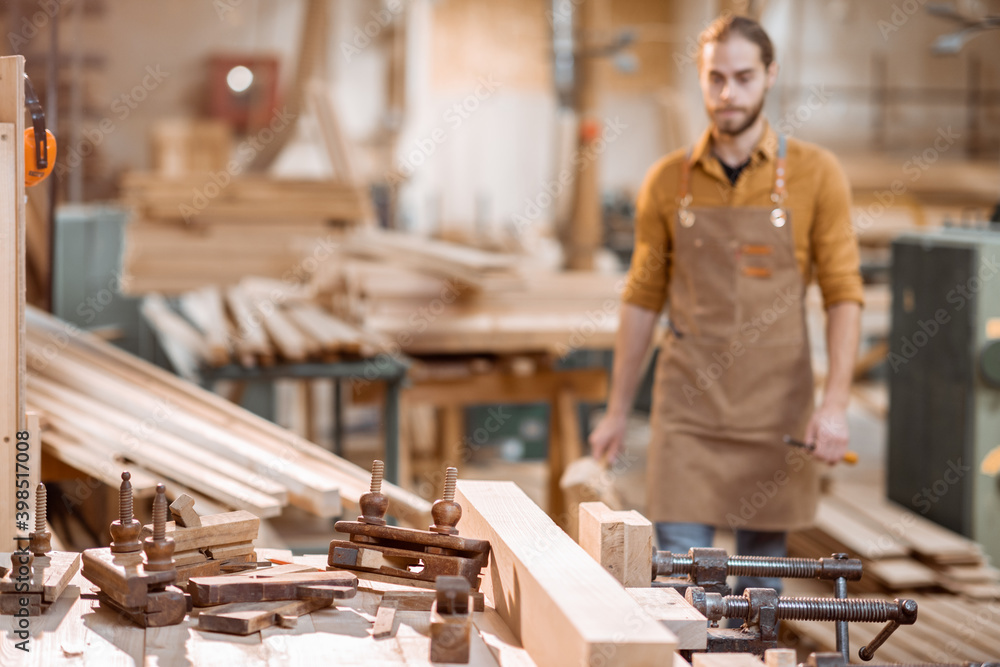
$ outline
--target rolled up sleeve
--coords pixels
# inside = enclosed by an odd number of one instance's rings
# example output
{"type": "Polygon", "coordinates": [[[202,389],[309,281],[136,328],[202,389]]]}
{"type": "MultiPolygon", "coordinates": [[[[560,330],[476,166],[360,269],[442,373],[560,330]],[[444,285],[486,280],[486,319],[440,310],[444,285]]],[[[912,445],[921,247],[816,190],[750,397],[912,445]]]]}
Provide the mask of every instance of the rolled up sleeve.
{"type": "Polygon", "coordinates": [[[658,164],[647,175],[637,198],[634,248],[630,267],[621,301],[657,312],[661,311],[667,301],[670,248],[669,230],[657,192],[660,170],[658,164]]]}
{"type": "Polygon", "coordinates": [[[821,151],[819,155],[818,174],[819,179],[810,243],[816,278],[822,292],[825,308],[844,301],[864,302],[858,245],[851,219],[851,194],[847,178],[835,157],[827,151],[821,151]]]}

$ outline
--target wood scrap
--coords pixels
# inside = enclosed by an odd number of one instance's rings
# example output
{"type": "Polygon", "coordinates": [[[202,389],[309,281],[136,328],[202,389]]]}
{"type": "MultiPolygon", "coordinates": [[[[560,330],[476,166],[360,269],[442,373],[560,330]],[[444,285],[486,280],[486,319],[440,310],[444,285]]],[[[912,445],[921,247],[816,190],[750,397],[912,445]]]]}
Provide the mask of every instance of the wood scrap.
{"type": "Polygon", "coordinates": [[[304,600],[288,600],[264,602],[240,602],[214,607],[198,615],[198,628],[201,630],[240,635],[247,635],[273,625],[284,623],[285,628],[292,624],[287,619],[298,617],[329,606],[333,601],[319,598],[309,598],[304,600]]]}

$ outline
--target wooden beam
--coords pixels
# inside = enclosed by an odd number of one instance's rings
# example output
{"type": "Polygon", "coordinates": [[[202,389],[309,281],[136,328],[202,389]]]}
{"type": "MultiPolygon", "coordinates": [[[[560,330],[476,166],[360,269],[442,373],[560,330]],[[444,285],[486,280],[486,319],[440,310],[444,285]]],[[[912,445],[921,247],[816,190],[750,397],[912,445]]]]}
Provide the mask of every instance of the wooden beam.
{"type": "Polygon", "coordinates": [[[614,511],[602,502],[586,502],[579,505],[579,543],[582,548],[625,587],[649,587],[652,580],[653,524],[636,511],[614,511]]]}
{"type": "Polygon", "coordinates": [[[0,258],[2,262],[0,274],[0,377],[3,384],[3,400],[0,409],[0,543],[5,550],[11,546],[18,531],[14,523],[17,435],[26,428],[25,411],[25,359],[23,346],[25,290],[25,270],[24,101],[24,58],[20,56],[0,57],[0,258]]]}
{"type": "Polygon", "coordinates": [[[660,587],[654,588],[653,587],[628,588],[628,593],[641,605],[643,609],[677,636],[679,650],[692,650],[705,649],[707,645],[707,618],[693,607],[674,588],[660,587]]]}
{"type": "Polygon", "coordinates": [[[463,536],[489,540],[492,548],[491,561],[485,575],[482,589],[539,667],[598,664],[613,665],[666,664],[672,661],[677,645],[677,638],[654,619],[595,561],[591,558],[512,482],[459,481],[457,501],[462,505],[464,514],[459,528],[463,536]]]}

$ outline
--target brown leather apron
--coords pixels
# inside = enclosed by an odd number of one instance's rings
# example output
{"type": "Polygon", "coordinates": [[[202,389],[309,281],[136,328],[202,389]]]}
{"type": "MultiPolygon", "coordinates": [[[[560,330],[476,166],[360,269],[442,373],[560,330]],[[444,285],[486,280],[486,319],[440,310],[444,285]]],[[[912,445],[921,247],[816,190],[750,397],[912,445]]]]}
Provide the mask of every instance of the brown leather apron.
{"type": "Polygon", "coordinates": [[[810,455],[781,442],[785,434],[802,439],[814,405],[813,381],[804,306],[805,286],[794,255],[794,241],[788,212],[782,208],[785,194],[785,139],[780,137],[771,207],[689,207],[690,153],[682,171],[678,214],[672,230],[673,252],[669,299],[670,330],[660,349],[654,392],[648,470],[649,501],[646,515],[653,521],[693,522],[742,529],[777,531],[806,527],[812,523],[818,498],[818,471],[810,455]]]}

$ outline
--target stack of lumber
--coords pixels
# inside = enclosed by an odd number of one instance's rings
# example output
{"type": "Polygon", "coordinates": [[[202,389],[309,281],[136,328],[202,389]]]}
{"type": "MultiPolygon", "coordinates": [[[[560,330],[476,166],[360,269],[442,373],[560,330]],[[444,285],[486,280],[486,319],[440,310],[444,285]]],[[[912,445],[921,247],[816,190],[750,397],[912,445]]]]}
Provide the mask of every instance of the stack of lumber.
{"type": "Polygon", "coordinates": [[[230,287],[209,286],[181,294],[175,308],[156,292],[143,298],[141,311],[179,373],[190,379],[196,379],[198,368],[205,366],[223,366],[235,362],[245,367],[268,366],[279,360],[291,363],[358,359],[375,355],[385,347],[385,342],[375,333],[349,323],[322,304],[314,290],[260,277],[249,277],[230,287]]]}
{"type": "Polygon", "coordinates": [[[121,200],[136,211],[137,216],[148,223],[185,222],[199,224],[227,220],[239,223],[261,222],[268,223],[295,221],[328,221],[353,224],[364,220],[368,213],[367,195],[363,189],[333,181],[296,179],[277,179],[266,176],[249,174],[234,176],[228,173],[216,174],[207,173],[183,174],[168,178],[156,173],[131,172],[124,176],[121,186],[121,200]]]}
{"type": "Polygon", "coordinates": [[[367,228],[348,235],[342,250],[349,255],[379,260],[383,263],[412,269],[419,272],[451,279],[460,284],[482,290],[504,290],[524,288],[525,277],[520,269],[520,260],[516,255],[485,250],[444,240],[436,240],[404,233],[367,228]]]}
{"type": "MultiPolygon", "coordinates": [[[[1000,572],[989,565],[979,545],[887,500],[871,487],[837,482],[821,500],[815,527],[789,535],[789,554],[806,557],[825,557],[840,551],[864,561],[864,578],[848,587],[852,594],[866,597],[915,598],[919,606],[917,625],[899,629],[879,653],[882,660],[910,662],[982,661],[1000,655],[1000,626],[996,621],[1000,603],[1000,572]]],[[[832,623],[785,621],[788,628],[830,650],[836,645],[832,623]]],[[[816,582],[786,582],[786,595],[831,595],[830,587],[816,582]]],[[[880,629],[873,624],[851,625],[852,647],[869,641],[880,629]]]]}
{"type": "Polygon", "coordinates": [[[326,256],[345,226],[365,223],[370,217],[370,203],[364,188],[326,181],[280,180],[248,175],[233,177],[227,171],[214,174],[183,175],[167,179],[155,174],[133,173],[125,176],[122,186],[122,202],[134,211],[125,233],[123,289],[135,295],[157,290],[170,294],[211,284],[231,285],[247,274],[281,278],[307,263],[326,256]]]}
{"type": "MultiPolygon", "coordinates": [[[[354,506],[370,484],[368,472],[299,437],[173,375],[112,346],[95,336],[29,307],[27,314],[28,404],[42,413],[49,428],[42,435],[43,449],[52,456],[93,477],[117,488],[121,470],[127,466],[138,489],[145,489],[152,479],[166,482],[168,489],[191,495],[228,508],[242,509],[261,517],[276,516],[289,503],[321,517],[340,516],[345,510],[343,503],[354,506]]],[[[408,524],[427,525],[430,507],[425,500],[387,483],[383,488],[397,517],[408,524]]]]}

